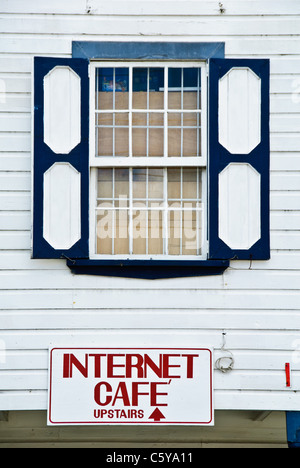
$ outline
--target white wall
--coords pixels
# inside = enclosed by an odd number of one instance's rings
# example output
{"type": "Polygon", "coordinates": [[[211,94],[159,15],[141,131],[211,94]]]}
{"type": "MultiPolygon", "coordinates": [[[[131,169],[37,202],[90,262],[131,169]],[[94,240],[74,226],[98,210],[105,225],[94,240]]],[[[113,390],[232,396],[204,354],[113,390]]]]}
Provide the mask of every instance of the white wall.
{"type": "Polygon", "coordinates": [[[215,373],[216,409],[286,410],[299,408],[300,372],[300,311],[300,125],[300,0],[223,0],[224,13],[220,13],[219,0],[162,0],[158,1],[138,0],[127,1],[75,0],[64,2],[60,0],[0,0],[0,337],[0,409],[45,409],[47,405],[47,348],[58,341],[80,345],[90,345],[109,338],[113,328],[116,341],[120,339],[120,330],[132,331],[137,336],[150,334],[157,338],[158,327],[170,335],[189,332],[200,340],[202,345],[215,347],[217,359],[222,343],[222,331],[226,332],[226,345],[234,354],[235,370],[229,374],[215,373]],[[72,40],[153,41],[225,41],[227,57],[263,57],[271,59],[271,236],[272,259],[266,262],[233,262],[223,276],[151,281],[79,276],[72,276],[64,261],[30,260],[31,196],[31,70],[33,55],[70,56],[72,40]],[[292,370],[292,388],[285,388],[285,362],[290,362],[292,370]]]}

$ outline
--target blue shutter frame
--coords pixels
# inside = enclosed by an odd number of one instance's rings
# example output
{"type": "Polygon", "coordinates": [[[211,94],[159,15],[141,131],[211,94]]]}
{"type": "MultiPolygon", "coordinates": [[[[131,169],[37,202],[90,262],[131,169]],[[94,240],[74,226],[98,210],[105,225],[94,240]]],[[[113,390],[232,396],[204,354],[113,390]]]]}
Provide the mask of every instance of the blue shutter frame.
{"type": "Polygon", "coordinates": [[[89,254],[88,250],[89,228],[88,216],[89,210],[89,80],[88,71],[89,61],[82,59],[73,59],[53,58],[35,57],[34,62],[34,165],[33,188],[33,225],[32,258],[88,258],[89,254]],[[44,173],[57,162],[63,162],[71,164],[81,175],[81,239],[68,250],[56,250],[43,238],[43,225],[44,173]],[[44,142],[44,78],[55,66],[69,66],[81,79],[81,142],[68,154],[55,154],[44,142]]]}
{"type": "Polygon", "coordinates": [[[269,199],[270,181],[269,183],[270,163],[269,124],[269,83],[270,69],[269,60],[265,59],[211,59],[209,69],[209,164],[208,168],[209,174],[209,212],[208,216],[209,234],[209,259],[215,259],[266,260],[270,258],[270,244],[269,199]],[[261,238],[249,250],[234,250],[227,246],[219,237],[219,175],[229,164],[234,163],[249,163],[261,176],[261,238]],[[250,68],[261,80],[261,141],[251,153],[242,155],[232,154],[219,143],[219,123],[218,118],[219,96],[219,80],[234,67],[250,68]]]}

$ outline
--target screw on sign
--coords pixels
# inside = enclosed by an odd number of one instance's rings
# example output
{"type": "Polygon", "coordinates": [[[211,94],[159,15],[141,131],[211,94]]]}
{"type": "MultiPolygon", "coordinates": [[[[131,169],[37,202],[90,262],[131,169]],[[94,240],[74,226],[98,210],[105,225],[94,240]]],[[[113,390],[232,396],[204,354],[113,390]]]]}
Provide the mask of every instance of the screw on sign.
{"type": "Polygon", "coordinates": [[[212,353],[210,349],[194,348],[149,348],[131,349],[127,348],[73,349],[53,348],[50,353],[50,370],[48,424],[184,424],[213,425],[212,379],[212,353]]]}

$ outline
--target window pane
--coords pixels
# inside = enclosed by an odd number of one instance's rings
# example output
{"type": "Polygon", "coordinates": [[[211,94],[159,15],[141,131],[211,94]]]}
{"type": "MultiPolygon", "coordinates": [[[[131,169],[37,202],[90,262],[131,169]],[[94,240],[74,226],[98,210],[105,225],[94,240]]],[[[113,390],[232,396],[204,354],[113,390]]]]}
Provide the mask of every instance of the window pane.
{"type": "Polygon", "coordinates": [[[113,156],[113,128],[101,127],[99,128],[98,129],[98,156],[113,156]]]}
{"type": "Polygon", "coordinates": [[[164,68],[150,68],[149,73],[149,109],[164,109],[164,68]]]}
{"type": "Polygon", "coordinates": [[[191,157],[197,156],[198,155],[197,148],[197,133],[198,135],[197,129],[184,129],[182,135],[183,139],[182,152],[182,156],[191,157]]]}
{"type": "Polygon", "coordinates": [[[129,68],[116,68],[115,71],[115,109],[129,109],[129,68]]]}
{"type": "Polygon", "coordinates": [[[149,156],[152,157],[163,157],[164,155],[164,130],[155,128],[156,129],[150,128],[149,131],[149,156]]]}
{"type": "Polygon", "coordinates": [[[163,200],[164,198],[164,173],[163,169],[156,169],[150,168],[148,174],[148,199],[163,200]]]}
{"type": "Polygon", "coordinates": [[[111,169],[98,169],[98,193],[97,195],[98,199],[112,199],[113,197],[113,170],[111,169]]]}
{"type": "Polygon", "coordinates": [[[141,169],[133,169],[133,199],[146,199],[146,190],[147,170],[143,168],[141,169]]]}
{"type": "Polygon", "coordinates": [[[197,198],[197,183],[198,181],[197,170],[196,170],[192,168],[183,168],[183,172],[182,177],[183,178],[182,185],[182,198],[185,199],[192,199],[196,200],[197,198]]]}
{"type": "Polygon", "coordinates": [[[96,109],[113,109],[113,94],[114,84],[113,86],[114,80],[114,68],[100,68],[97,70],[96,81],[96,109]]]}
{"type": "Polygon", "coordinates": [[[171,168],[173,169],[168,169],[168,199],[171,200],[176,200],[181,199],[181,169],[179,168],[171,168]]]}
{"type": "Polygon", "coordinates": [[[133,103],[132,105],[134,109],[147,109],[147,86],[148,68],[133,68],[133,103]]]}
{"type": "MultiPolygon", "coordinates": [[[[182,213],[181,210],[175,210],[177,211],[170,210],[168,214],[169,236],[168,243],[168,247],[169,255],[180,255],[181,241],[181,217],[182,213]]],[[[180,208],[181,204],[177,202],[173,202],[172,206],[174,207],[180,208]]]]}
{"type": "MultiPolygon", "coordinates": [[[[197,255],[197,225],[196,218],[197,220],[196,211],[189,209],[183,211],[182,235],[182,255],[197,255]]],[[[188,208],[189,203],[185,203],[185,207],[188,208]]],[[[192,208],[192,204],[191,205],[192,208]]]]}
{"type": "Polygon", "coordinates": [[[96,220],[97,230],[96,235],[97,233],[97,254],[106,254],[110,255],[113,253],[112,248],[112,243],[113,221],[113,210],[107,210],[103,209],[101,210],[97,210],[97,216],[96,220]]]}
{"type": "Polygon", "coordinates": [[[183,109],[198,109],[199,107],[198,99],[200,83],[200,70],[195,68],[185,68],[183,71],[183,109]]]}
{"type": "Polygon", "coordinates": [[[129,254],[129,233],[128,229],[129,225],[129,210],[115,210],[115,222],[114,245],[114,255],[121,254],[129,254]]]}
{"type": "Polygon", "coordinates": [[[164,250],[163,233],[163,210],[157,210],[153,209],[153,210],[148,211],[148,254],[156,255],[164,253],[163,248],[164,250]]]}
{"type": "Polygon", "coordinates": [[[96,125],[99,126],[113,126],[113,114],[111,113],[102,113],[96,115],[96,125]]]}
{"type": "Polygon", "coordinates": [[[147,129],[145,128],[133,128],[132,131],[132,155],[138,157],[146,157],[147,155],[147,129]]]}
{"type": "Polygon", "coordinates": [[[129,197],[129,169],[115,169],[115,179],[114,188],[115,192],[114,195],[115,199],[128,199],[129,197]]]}
{"type": "Polygon", "coordinates": [[[129,129],[127,128],[116,128],[115,131],[115,156],[118,157],[128,157],[129,155],[129,129]]]}
{"type": "Polygon", "coordinates": [[[163,128],[164,126],[164,115],[161,113],[150,113],[149,116],[149,125],[153,127],[153,126],[157,127],[158,126],[163,128]]]}
{"type": "MultiPolygon", "coordinates": [[[[132,221],[133,228],[133,254],[147,254],[146,248],[147,228],[147,211],[143,210],[133,209],[133,223],[132,221]]],[[[139,202],[135,203],[135,207],[144,207],[145,203],[139,202]]]]}
{"type": "Polygon", "coordinates": [[[168,97],[169,109],[181,109],[181,101],[182,75],[182,69],[180,68],[170,68],[168,72],[168,97]]]}
{"type": "Polygon", "coordinates": [[[143,126],[147,127],[148,118],[148,114],[144,113],[133,113],[132,118],[132,124],[134,127],[137,126],[143,126]]]}

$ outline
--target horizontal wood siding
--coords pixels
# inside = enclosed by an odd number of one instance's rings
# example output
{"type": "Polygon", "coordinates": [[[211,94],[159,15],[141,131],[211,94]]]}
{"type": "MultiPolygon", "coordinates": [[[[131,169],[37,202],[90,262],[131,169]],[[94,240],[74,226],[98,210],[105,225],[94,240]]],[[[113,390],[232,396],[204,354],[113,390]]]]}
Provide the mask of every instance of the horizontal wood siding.
{"type": "Polygon", "coordinates": [[[234,371],[226,374],[215,372],[216,409],[287,410],[299,409],[300,401],[300,88],[300,2],[296,0],[225,0],[223,12],[216,0],[104,1],[97,0],[47,1],[0,0],[0,295],[0,410],[47,409],[47,363],[49,346],[57,344],[83,346],[125,342],[133,335],[142,343],[162,343],[165,337],[176,344],[188,334],[192,343],[215,347],[215,359],[222,356],[223,333],[226,333],[226,347],[232,351],[235,361],[234,371]],[[31,260],[31,145],[32,59],[34,55],[71,57],[72,40],[225,42],[226,57],[265,57],[271,59],[271,260],[262,262],[234,261],[223,276],[151,281],[97,277],[73,276],[62,260],[31,260]],[[285,388],[285,362],[291,362],[292,388],[285,388]]]}

